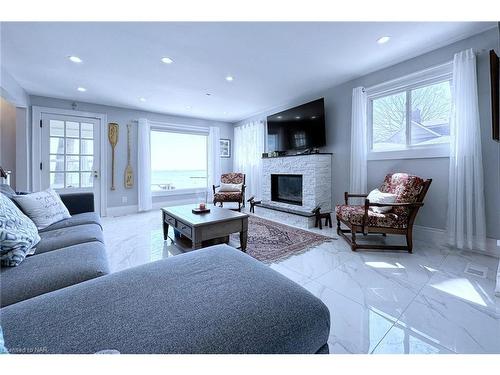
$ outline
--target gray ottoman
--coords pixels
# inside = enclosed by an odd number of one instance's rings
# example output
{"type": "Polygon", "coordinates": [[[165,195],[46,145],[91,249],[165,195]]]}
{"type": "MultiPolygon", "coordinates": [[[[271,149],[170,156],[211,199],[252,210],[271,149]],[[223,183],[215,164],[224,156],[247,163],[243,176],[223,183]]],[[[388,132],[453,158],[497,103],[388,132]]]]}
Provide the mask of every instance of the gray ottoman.
{"type": "Polygon", "coordinates": [[[42,348],[49,353],[93,353],[107,349],[115,349],[123,353],[327,353],[330,324],[329,311],[321,301],[300,286],[242,252],[226,245],[217,245],[101,277],[39,296],[2,308],[0,312],[6,347],[10,350],[19,352],[32,348],[42,348]]]}

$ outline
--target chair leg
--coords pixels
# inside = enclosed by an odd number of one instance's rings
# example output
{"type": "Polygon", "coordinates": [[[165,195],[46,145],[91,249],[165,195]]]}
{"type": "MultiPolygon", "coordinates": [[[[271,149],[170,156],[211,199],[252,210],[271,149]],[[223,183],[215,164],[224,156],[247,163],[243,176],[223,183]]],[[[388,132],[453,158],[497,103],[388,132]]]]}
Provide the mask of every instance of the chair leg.
{"type": "Polygon", "coordinates": [[[408,229],[406,235],[406,240],[408,248],[408,253],[412,254],[412,229],[408,229]]]}
{"type": "Polygon", "coordinates": [[[341,225],[340,220],[337,216],[337,234],[340,235],[341,231],[341,225]]]}
{"type": "Polygon", "coordinates": [[[357,246],[356,243],[356,234],[355,230],[352,230],[351,233],[351,249],[352,251],[356,251],[357,246]]]}
{"type": "Polygon", "coordinates": [[[328,222],[329,229],[330,228],[332,228],[332,221],[331,214],[329,214],[327,218],[328,222]]]}
{"type": "Polygon", "coordinates": [[[238,211],[241,212],[241,202],[238,202],[238,211]]]}

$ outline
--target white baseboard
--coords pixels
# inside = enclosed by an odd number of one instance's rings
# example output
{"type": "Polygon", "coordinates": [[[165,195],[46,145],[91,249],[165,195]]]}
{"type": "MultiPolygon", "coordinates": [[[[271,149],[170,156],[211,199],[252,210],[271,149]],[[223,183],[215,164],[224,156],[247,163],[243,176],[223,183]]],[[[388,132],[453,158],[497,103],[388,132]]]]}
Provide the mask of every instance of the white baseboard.
{"type": "Polygon", "coordinates": [[[137,213],[138,211],[138,206],[136,205],[130,205],[126,206],[107,207],[107,216],[110,217],[122,216],[130,214],[137,213]]]}
{"type": "MultiPolygon", "coordinates": [[[[446,245],[446,238],[447,238],[445,230],[417,225],[414,225],[413,229],[414,237],[417,240],[427,241],[439,245],[446,245]]],[[[497,246],[497,240],[492,238],[486,238],[486,251],[478,250],[472,250],[472,251],[483,254],[500,258],[500,247],[497,246]]]]}
{"type": "MultiPolygon", "coordinates": [[[[113,217],[122,216],[132,214],[139,212],[138,209],[138,205],[128,205],[126,206],[107,207],[107,217],[113,217]]],[[[152,210],[156,210],[165,207],[190,204],[197,204],[196,199],[183,199],[181,200],[170,200],[158,202],[154,202],[152,205],[152,210]]]]}

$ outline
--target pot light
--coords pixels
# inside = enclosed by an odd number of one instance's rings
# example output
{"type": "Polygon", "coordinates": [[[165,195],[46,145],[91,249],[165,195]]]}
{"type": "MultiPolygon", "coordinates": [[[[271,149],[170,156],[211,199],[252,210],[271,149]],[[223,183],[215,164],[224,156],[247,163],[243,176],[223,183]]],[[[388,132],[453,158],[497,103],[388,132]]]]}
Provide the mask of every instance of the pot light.
{"type": "Polygon", "coordinates": [[[297,119],[301,119],[301,117],[299,116],[294,117],[297,119]]]}
{"type": "Polygon", "coordinates": [[[388,42],[391,38],[390,36],[384,36],[380,37],[377,41],[378,44],[384,44],[388,42]]]}
{"type": "Polygon", "coordinates": [[[167,57],[162,57],[161,59],[161,63],[162,62],[166,64],[172,64],[173,62],[173,60],[171,58],[167,57]]]}
{"type": "Polygon", "coordinates": [[[83,61],[82,59],[77,56],[76,56],[70,55],[72,56],[68,56],[68,58],[71,62],[78,63],[82,63],[83,61]]]}
{"type": "Polygon", "coordinates": [[[316,119],[316,116],[312,116],[311,119],[314,119],[312,120],[316,119]]]}
{"type": "Polygon", "coordinates": [[[211,93],[206,93],[206,96],[211,96],[211,93]]]}
{"type": "Polygon", "coordinates": [[[146,99],[144,97],[140,97],[139,100],[142,102],[146,102],[146,99]]]}
{"type": "Polygon", "coordinates": [[[83,87],[79,87],[76,89],[80,92],[86,92],[87,90],[87,89],[83,87]]]}
{"type": "Polygon", "coordinates": [[[277,119],[282,119],[282,116],[277,116],[277,119]]]}
{"type": "Polygon", "coordinates": [[[234,80],[234,77],[230,75],[229,75],[225,77],[226,81],[231,82],[234,80]]]}

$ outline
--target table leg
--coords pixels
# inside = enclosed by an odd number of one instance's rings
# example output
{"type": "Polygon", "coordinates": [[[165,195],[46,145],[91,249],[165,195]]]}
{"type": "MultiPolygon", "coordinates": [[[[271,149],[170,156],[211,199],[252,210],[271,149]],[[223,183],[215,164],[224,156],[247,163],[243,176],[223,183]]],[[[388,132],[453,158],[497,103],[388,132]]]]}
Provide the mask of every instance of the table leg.
{"type": "Polygon", "coordinates": [[[165,220],[165,216],[163,213],[163,235],[165,242],[168,238],[168,232],[169,226],[166,222],[165,220]]]}
{"type": "Polygon", "coordinates": [[[202,247],[202,243],[200,242],[196,242],[192,241],[192,249],[201,249],[202,247]]]}
{"type": "Polygon", "coordinates": [[[249,231],[245,230],[241,232],[240,233],[240,242],[241,250],[244,252],[246,252],[247,244],[247,240],[248,232],[249,231]]]}

